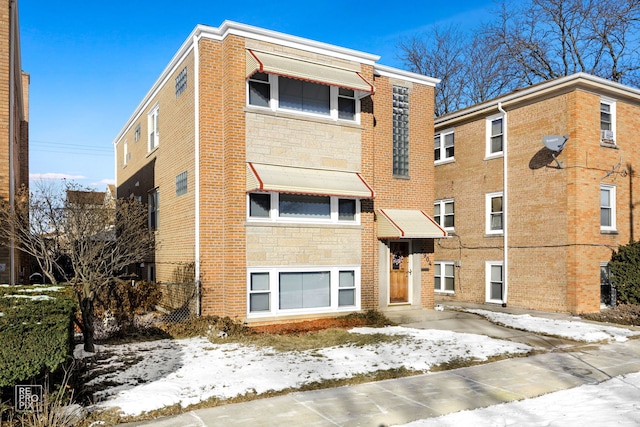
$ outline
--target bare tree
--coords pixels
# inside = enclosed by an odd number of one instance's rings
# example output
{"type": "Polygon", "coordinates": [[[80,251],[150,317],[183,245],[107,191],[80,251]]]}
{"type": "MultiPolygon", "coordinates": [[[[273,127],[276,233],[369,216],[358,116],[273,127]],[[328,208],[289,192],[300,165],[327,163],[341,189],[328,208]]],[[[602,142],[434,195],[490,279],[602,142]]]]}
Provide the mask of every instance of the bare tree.
{"type": "Polygon", "coordinates": [[[54,284],[64,270],[63,259],[67,259],[72,267],[73,278],[82,316],[81,328],[83,333],[85,351],[95,351],[94,342],[93,305],[96,294],[100,288],[107,285],[130,264],[143,261],[153,248],[154,237],[147,224],[147,209],[134,198],[114,200],[110,202],[95,197],[101,195],[73,184],[67,184],[57,192],[52,186],[41,186],[31,192],[23,190],[14,208],[7,203],[0,204],[0,237],[13,241],[20,250],[34,257],[47,278],[54,284]]]}
{"type": "Polygon", "coordinates": [[[400,57],[410,70],[439,78],[443,81],[436,89],[436,116],[504,94],[520,87],[581,72],[587,73],[617,82],[636,86],[640,84],[640,0],[529,0],[517,3],[501,0],[492,20],[464,33],[453,29],[434,29],[432,33],[421,37],[417,36],[399,44],[400,57]]]}
{"type": "Polygon", "coordinates": [[[459,109],[464,103],[464,84],[466,71],[464,45],[465,35],[456,27],[450,27],[442,29],[435,26],[428,35],[412,37],[401,42],[399,46],[401,52],[400,57],[412,72],[441,78],[441,82],[436,86],[435,103],[435,115],[439,116],[459,109]]]}

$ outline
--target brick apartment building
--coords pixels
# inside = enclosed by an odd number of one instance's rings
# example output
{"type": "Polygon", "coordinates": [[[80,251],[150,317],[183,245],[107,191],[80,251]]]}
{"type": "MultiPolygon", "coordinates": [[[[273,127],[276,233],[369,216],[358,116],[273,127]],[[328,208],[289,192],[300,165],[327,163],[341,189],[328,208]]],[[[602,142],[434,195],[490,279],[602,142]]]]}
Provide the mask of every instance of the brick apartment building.
{"type": "Polygon", "coordinates": [[[219,28],[197,25],[115,138],[117,197],[138,197],[149,202],[149,224],[156,230],[158,243],[154,258],[145,263],[139,273],[160,283],[173,282],[190,270],[201,285],[201,314],[232,316],[252,322],[272,322],[374,309],[433,308],[434,301],[432,264],[434,240],[447,235],[426,213],[432,211],[434,175],[432,163],[433,103],[436,79],[377,64],[377,56],[225,20],[219,28]]]}
{"type": "Polygon", "coordinates": [[[452,238],[437,241],[435,251],[436,300],[507,304],[514,307],[561,312],[596,312],[612,302],[607,264],[617,247],[639,237],[640,216],[636,211],[640,193],[635,177],[636,162],[640,157],[640,91],[586,74],[577,74],[542,83],[435,119],[435,217],[452,238]]]}
{"type": "MultiPolygon", "coordinates": [[[[18,5],[16,0],[1,0],[0,5],[0,199],[13,203],[16,190],[24,185],[28,185],[29,168],[28,161],[29,157],[28,142],[28,101],[29,75],[22,71],[21,66],[18,5]]],[[[28,280],[28,257],[16,250],[12,242],[0,242],[0,284],[11,284],[22,283],[28,280]]]]}

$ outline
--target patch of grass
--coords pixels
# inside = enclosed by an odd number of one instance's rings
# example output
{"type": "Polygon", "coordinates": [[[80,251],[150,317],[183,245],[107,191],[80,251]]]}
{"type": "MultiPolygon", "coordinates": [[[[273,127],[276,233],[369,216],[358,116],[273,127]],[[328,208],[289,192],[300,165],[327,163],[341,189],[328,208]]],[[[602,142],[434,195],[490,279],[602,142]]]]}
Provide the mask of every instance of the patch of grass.
{"type": "Polygon", "coordinates": [[[620,304],[615,307],[603,309],[598,313],[590,313],[580,314],[580,317],[584,319],[600,322],[604,322],[622,325],[640,326],[640,306],[631,304],[620,304]]]}
{"type": "Polygon", "coordinates": [[[262,347],[272,347],[275,351],[286,352],[302,351],[329,347],[349,345],[361,346],[372,344],[399,342],[404,340],[405,336],[394,336],[383,334],[362,334],[352,333],[345,329],[333,328],[323,330],[293,334],[254,334],[241,337],[222,338],[208,337],[212,342],[219,343],[232,341],[262,347]]]}

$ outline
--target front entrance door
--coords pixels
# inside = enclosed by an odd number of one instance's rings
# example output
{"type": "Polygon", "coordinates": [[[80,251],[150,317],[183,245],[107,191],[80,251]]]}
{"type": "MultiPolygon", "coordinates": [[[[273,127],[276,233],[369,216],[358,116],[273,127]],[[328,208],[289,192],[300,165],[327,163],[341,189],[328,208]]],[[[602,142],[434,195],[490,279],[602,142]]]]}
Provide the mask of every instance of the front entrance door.
{"type": "Polygon", "coordinates": [[[405,303],[409,302],[409,242],[390,242],[390,303],[405,303]]]}

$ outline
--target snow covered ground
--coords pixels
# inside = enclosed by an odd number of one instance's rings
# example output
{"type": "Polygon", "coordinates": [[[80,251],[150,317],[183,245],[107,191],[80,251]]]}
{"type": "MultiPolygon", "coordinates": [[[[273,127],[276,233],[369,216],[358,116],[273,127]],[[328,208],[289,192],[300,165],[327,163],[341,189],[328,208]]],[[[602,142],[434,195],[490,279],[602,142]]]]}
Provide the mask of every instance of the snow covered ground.
{"type": "MultiPolygon", "coordinates": [[[[327,379],[349,378],[355,374],[402,367],[426,372],[436,365],[459,359],[484,359],[502,354],[525,353],[533,349],[523,344],[476,335],[439,330],[424,330],[402,327],[354,328],[351,333],[365,334],[380,333],[403,336],[400,342],[360,346],[342,346],[295,352],[280,352],[270,348],[248,346],[234,343],[214,344],[202,337],[178,340],[164,340],[97,347],[101,355],[110,355],[99,364],[115,369],[95,377],[89,385],[103,383],[116,384],[95,396],[99,408],[119,407],[125,415],[134,415],[176,404],[185,407],[213,397],[224,399],[248,393],[261,393],[299,387],[304,384],[327,379]]],[[[451,422],[447,417],[416,422],[410,426],[455,425],[499,426],[518,425],[571,425],[554,423],[560,413],[564,417],[584,417],[586,411],[597,412],[606,422],[599,423],[597,418],[585,418],[594,421],[593,425],[605,425],[621,415],[623,425],[640,423],[640,374],[616,379],[594,386],[586,386],[534,399],[451,415],[451,422]],[[595,410],[601,404],[608,409],[595,410]],[[485,425],[480,421],[494,420],[485,425]],[[577,403],[584,400],[584,408],[577,403]]],[[[544,319],[527,315],[518,316],[479,310],[473,310],[493,321],[520,329],[547,333],[581,341],[622,341],[638,333],[626,329],[575,321],[544,319]]],[[[78,346],[76,358],[90,357],[78,346]]]]}
{"type": "Polygon", "coordinates": [[[502,427],[513,426],[542,427],[623,426],[634,427],[640,425],[640,373],[636,373],[616,378],[596,385],[588,385],[548,394],[537,398],[497,405],[471,411],[463,411],[440,417],[416,421],[399,427],[456,427],[463,426],[486,427],[502,427]]]}

